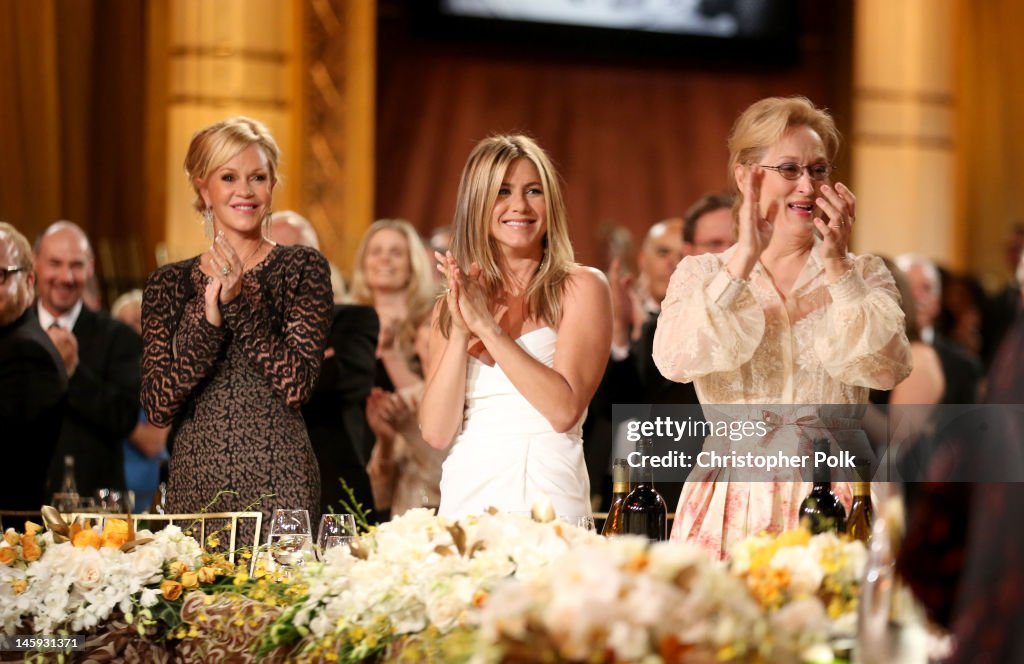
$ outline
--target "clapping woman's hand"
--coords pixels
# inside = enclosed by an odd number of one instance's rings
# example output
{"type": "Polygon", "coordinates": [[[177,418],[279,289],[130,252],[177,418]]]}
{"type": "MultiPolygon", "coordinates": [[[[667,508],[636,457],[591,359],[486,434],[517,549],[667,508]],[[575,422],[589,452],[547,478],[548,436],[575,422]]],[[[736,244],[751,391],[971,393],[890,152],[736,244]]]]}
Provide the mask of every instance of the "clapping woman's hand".
{"type": "Polygon", "coordinates": [[[443,255],[435,251],[434,255],[437,261],[437,269],[445,278],[445,295],[447,304],[452,320],[452,331],[468,334],[469,330],[459,308],[459,296],[461,289],[461,284],[458,276],[459,272],[458,265],[450,251],[443,255]]]}
{"type": "Polygon", "coordinates": [[[481,278],[481,267],[475,261],[470,265],[468,274],[464,276],[456,265],[456,274],[459,283],[458,298],[458,306],[462,317],[468,329],[476,336],[482,338],[491,329],[497,325],[494,317],[490,311],[481,278]]]}
{"type": "Polygon", "coordinates": [[[828,218],[827,222],[820,217],[815,217],[814,222],[822,237],[821,256],[830,278],[834,279],[840,277],[847,269],[846,262],[849,240],[855,220],[856,199],[851,190],[841,183],[836,183],[834,187],[821,185],[819,195],[815,202],[819,210],[828,218]]]}
{"type": "Polygon", "coordinates": [[[765,176],[765,170],[755,165],[741,167],[738,180],[743,199],[738,215],[737,250],[734,255],[740,264],[736,267],[739,274],[730,269],[734,277],[741,279],[746,278],[771,239],[774,229],[772,222],[776,212],[775,204],[771,205],[767,211],[762,212],[760,202],[761,185],[765,176]]]}

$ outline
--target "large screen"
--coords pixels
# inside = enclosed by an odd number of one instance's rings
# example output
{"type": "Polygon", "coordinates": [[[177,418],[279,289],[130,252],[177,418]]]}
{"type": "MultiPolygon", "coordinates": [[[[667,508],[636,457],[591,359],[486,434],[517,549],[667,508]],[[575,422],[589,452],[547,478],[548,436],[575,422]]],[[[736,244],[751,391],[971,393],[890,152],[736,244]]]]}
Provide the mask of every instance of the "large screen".
{"type": "Polygon", "coordinates": [[[456,16],[538,23],[553,25],[566,25],[684,35],[694,35],[725,38],[744,37],[772,37],[786,28],[782,23],[789,17],[791,1],[786,0],[440,0],[441,12],[456,16]]]}

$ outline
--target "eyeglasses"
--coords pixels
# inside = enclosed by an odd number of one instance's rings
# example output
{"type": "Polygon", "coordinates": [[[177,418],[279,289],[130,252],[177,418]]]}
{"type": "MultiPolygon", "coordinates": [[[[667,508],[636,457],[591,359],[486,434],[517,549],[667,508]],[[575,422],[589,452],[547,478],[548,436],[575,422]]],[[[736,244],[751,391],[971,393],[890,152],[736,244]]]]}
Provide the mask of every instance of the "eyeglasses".
{"type": "Polygon", "coordinates": [[[9,274],[14,273],[26,271],[29,269],[27,267],[17,266],[7,266],[5,267],[0,267],[0,285],[6,284],[7,280],[9,274]]]}
{"type": "Polygon", "coordinates": [[[802,165],[792,162],[788,162],[776,166],[760,165],[760,167],[777,172],[784,178],[788,180],[794,181],[799,179],[804,171],[806,170],[810,178],[814,181],[820,182],[828,179],[832,171],[831,165],[824,163],[819,163],[807,165],[802,165]]]}

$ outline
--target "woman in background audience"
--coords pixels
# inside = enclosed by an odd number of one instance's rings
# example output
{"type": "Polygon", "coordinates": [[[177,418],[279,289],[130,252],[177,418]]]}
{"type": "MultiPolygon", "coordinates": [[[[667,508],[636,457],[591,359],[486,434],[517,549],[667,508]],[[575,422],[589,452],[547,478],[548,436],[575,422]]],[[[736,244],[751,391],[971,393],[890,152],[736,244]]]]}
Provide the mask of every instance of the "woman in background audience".
{"type": "Polygon", "coordinates": [[[423,391],[423,363],[425,359],[425,344],[416,342],[427,335],[430,311],[436,292],[430,264],[422,241],[411,224],[403,220],[383,219],[371,224],[358,247],[351,287],[351,298],[355,303],[373,305],[380,320],[380,337],[377,349],[379,361],[378,378],[367,402],[367,417],[376,439],[367,469],[377,510],[389,510],[394,517],[414,507],[438,507],[439,485],[444,452],[433,449],[422,440],[417,424],[417,414],[423,391]]]}

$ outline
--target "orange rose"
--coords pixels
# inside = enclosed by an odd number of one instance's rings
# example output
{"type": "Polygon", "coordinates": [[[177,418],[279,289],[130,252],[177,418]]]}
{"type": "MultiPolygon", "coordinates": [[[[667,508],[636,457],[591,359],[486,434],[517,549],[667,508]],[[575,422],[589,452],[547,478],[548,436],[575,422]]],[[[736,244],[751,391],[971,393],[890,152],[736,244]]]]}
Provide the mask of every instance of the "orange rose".
{"type": "Polygon", "coordinates": [[[27,590],[27,581],[23,579],[20,579],[12,581],[12,588],[17,594],[21,594],[27,590]]]}
{"type": "Polygon", "coordinates": [[[12,547],[0,547],[0,564],[9,565],[17,559],[17,551],[12,547]]]}
{"type": "Polygon", "coordinates": [[[119,548],[128,541],[128,535],[129,531],[128,524],[125,520],[119,519],[108,519],[103,530],[102,541],[102,545],[107,548],[119,548]]]}
{"type": "Polygon", "coordinates": [[[22,549],[22,558],[28,562],[34,561],[39,559],[41,555],[41,549],[38,544],[34,535],[30,534],[26,534],[21,537],[22,549]]]}
{"type": "Polygon", "coordinates": [[[198,574],[192,570],[181,575],[181,585],[187,589],[195,589],[198,585],[198,574]]]}
{"type": "Polygon", "coordinates": [[[5,541],[12,546],[17,546],[20,542],[20,537],[16,531],[12,528],[8,528],[4,533],[3,537],[5,541]]]}
{"type": "Polygon", "coordinates": [[[100,535],[90,528],[84,528],[74,535],[72,542],[75,547],[82,548],[89,546],[97,549],[100,548],[101,540],[100,535]]]}
{"type": "Polygon", "coordinates": [[[207,584],[212,583],[215,581],[217,574],[217,570],[214,568],[204,566],[198,570],[198,580],[202,583],[207,584]]]}
{"type": "Polygon", "coordinates": [[[26,521],[24,530],[25,534],[34,535],[39,534],[42,530],[42,526],[31,521],[26,521]]]}
{"type": "Polygon", "coordinates": [[[166,578],[160,585],[160,589],[164,597],[169,601],[173,601],[177,599],[181,596],[183,588],[181,583],[166,578]]]}
{"type": "Polygon", "coordinates": [[[169,569],[169,573],[171,578],[176,578],[180,577],[190,569],[187,564],[181,561],[175,561],[170,564],[169,569]]]}

